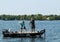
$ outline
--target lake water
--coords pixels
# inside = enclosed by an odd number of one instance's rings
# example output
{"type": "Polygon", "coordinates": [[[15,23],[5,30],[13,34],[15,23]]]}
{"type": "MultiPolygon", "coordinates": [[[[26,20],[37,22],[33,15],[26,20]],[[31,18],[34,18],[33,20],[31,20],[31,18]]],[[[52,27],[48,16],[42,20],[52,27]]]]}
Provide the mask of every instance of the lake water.
{"type": "MultiPolygon", "coordinates": [[[[20,25],[21,21],[4,21],[0,20],[0,42],[60,42],[60,20],[58,21],[35,21],[36,26],[36,30],[39,31],[45,28],[46,30],[46,40],[45,38],[44,40],[44,35],[42,35],[43,38],[3,38],[3,37],[2,33],[3,29],[9,29],[9,27],[12,31],[16,31],[20,30],[21,25],[20,27],[20,25]]],[[[30,30],[29,22],[31,21],[25,21],[26,27],[29,32],[30,30]]]]}

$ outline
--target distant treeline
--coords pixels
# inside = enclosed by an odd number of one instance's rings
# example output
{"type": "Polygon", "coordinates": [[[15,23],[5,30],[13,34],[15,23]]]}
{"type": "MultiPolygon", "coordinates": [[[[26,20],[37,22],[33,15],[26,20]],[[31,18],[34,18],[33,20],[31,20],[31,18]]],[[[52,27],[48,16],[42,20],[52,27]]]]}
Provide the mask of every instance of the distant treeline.
{"type": "Polygon", "coordinates": [[[30,20],[32,16],[33,17],[34,17],[35,20],[48,20],[49,17],[49,20],[60,20],[60,15],[46,15],[38,14],[36,15],[0,15],[0,20],[30,20]]]}

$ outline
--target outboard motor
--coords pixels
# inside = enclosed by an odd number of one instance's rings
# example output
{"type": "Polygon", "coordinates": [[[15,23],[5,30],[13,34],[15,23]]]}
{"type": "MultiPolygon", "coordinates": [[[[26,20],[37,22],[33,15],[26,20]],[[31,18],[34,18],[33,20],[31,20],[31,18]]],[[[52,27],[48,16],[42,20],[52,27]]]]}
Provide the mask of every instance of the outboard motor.
{"type": "Polygon", "coordinates": [[[44,29],[40,31],[41,35],[44,33],[45,33],[45,29],[44,29]]]}

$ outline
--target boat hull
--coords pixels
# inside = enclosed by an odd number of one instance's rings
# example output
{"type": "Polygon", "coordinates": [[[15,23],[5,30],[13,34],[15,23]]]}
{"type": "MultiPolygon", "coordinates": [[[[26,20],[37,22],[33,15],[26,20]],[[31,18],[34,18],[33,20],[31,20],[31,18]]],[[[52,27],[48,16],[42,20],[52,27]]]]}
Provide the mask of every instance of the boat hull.
{"type": "Polygon", "coordinates": [[[41,34],[42,36],[45,32],[45,30],[41,30],[40,32],[34,33],[36,32],[32,33],[17,33],[19,32],[14,33],[12,32],[13,33],[6,31],[1,32],[3,33],[3,37],[39,37],[37,36],[41,37],[41,34]]]}

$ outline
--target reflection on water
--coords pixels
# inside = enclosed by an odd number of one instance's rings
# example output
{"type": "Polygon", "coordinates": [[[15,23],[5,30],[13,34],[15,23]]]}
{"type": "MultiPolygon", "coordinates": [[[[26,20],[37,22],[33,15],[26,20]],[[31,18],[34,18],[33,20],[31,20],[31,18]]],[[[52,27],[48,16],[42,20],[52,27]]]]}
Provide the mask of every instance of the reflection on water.
{"type": "Polygon", "coordinates": [[[35,42],[35,38],[31,38],[31,42],[35,42]]]}
{"type": "Polygon", "coordinates": [[[2,38],[3,42],[44,42],[46,41],[42,38],[3,38],[3,40],[2,38]]]}

